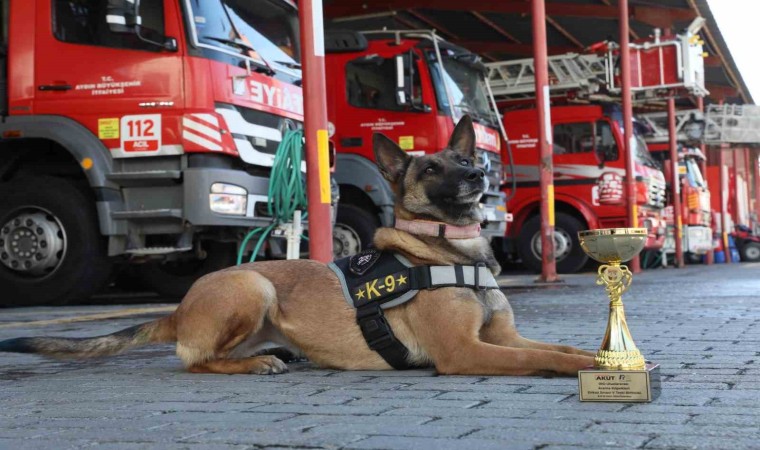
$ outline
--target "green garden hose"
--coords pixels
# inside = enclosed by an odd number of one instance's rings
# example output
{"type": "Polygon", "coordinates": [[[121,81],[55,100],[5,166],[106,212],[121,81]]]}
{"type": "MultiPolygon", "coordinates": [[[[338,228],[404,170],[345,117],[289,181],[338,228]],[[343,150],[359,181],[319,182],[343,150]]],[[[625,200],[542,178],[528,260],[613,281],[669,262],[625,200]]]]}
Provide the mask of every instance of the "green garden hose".
{"type": "Polygon", "coordinates": [[[286,131],[277,149],[271,171],[268,195],[268,205],[267,210],[273,221],[269,226],[255,228],[247,233],[238,252],[237,265],[242,263],[244,253],[249,241],[258,234],[261,233],[248,262],[253,262],[272,231],[279,224],[291,221],[295,210],[303,210],[302,220],[306,218],[307,197],[306,188],[301,170],[303,158],[303,130],[294,131],[286,131]]]}

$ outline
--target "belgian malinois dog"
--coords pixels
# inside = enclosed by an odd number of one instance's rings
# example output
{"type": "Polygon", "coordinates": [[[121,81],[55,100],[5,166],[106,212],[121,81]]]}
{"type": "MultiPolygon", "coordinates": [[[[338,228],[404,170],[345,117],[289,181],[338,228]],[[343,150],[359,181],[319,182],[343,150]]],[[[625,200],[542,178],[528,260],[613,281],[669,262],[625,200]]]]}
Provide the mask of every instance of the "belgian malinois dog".
{"type": "MultiPolygon", "coordinates": [[[[368,346],[357,323],[356,312],[344,299],[337,275],[323,263],[309,260],[259,262],[232,267],[204,276],[195,283],[172,315],[105,336],[78,339],[47,337],[18,338],[0,342],[0,351],[32,353],[61,358],[85,358],[112,355],[140,345],[176,342],[176,352],[188,371],[198,373],[251,374],[275,374],[287,371],[286,363],[272,354],[261,354],[265,343],[276,344],[323,367],[350,370],[391,370],[390,364],[368,346]]],[[[408,362],[416,366],[433,366],[440,374],[507,375],[527,375],[551,372],[570,375],[593,364],[592,353],[567,346],[537,342],[522,337],[515,328],[513,313],[505,296],[499,289],[483,290],[461,287],[420,290],[412,300],[386,311],[385,316],[397,339],[408,349],[408,362]]],[[[489,182],[481,169],[474,167],[475,135],[470,117],[463,117],[457,125],[446,148],[435,154],[412,158],[384,135],[376,133],[372,139],[378,167],[394,189],[396,221],[443,223],[455,230],[482,223],[479,201],[489,182]]],[[[479,236],[455,239],[443,236],[415,234],[396,228],[379,228],[373,241],[377,249],[399,253],[416,265],[471,265],[483,261],[494,275],[501,271],[487,240],[479,236]]]]}

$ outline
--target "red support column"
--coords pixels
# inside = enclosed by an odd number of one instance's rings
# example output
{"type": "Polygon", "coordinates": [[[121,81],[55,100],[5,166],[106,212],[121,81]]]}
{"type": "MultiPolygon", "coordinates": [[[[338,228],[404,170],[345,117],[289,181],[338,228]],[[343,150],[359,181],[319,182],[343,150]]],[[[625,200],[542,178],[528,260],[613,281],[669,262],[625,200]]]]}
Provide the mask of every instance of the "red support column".
{"type": "MultiPolygon", "coordinates": [[[[729,187],[729,195],[733,197],[733,213],[732,218],[735,225],[739,223],[739,218],[740,204],[741,200],[739,196],[739,172],[738,163],[740,152],[744,151],[740,148],[731,148],[730,152],[731,158],[731,164],[730,164],[733,180],[733,186],[729,187]]],[[[729,234],[734,230],[728,230],[729,234]]]]}
{"type": "MultiPolygon", "coordinates": [[[[710,187],[707,183],[707,151],[706,146],[703,141],[700,145],[701,152],[705,155],[705,159],[700,161],[700,170],[703,176],[708,191],[711,195],[717,195],[717,192],[710,192],[710,187]]],[[[711,248],[707,253],[705,260],[705,264],[710,265],[714,263],[714,250],[711,248]]],[[[704,97],[697,97],[697,107],[700,111],[704,113],[704,97]]],[[[712,217],[712,211],[711,214],[712,217]]]]}
{"type": "Polygon", "coordinates": [[[300,0],[299,6],[300,32],[301,36],[304,110],[304,126],[306,150],[309,244],[311,259],[327,262],[333,261],[332,238],[332,225],[330,213],[330,183],[325,80],[324,55],[323,9],[321,0],[300,0]]]}
{"type": "Polygon", "coordinates": [[[726,163],[725,146],[722,144],[719,150],[720,189],[721,221],[721,237],[724,249],[725,257],[725,261],[728,263],[732,262],[728,242],[728,200],[729,196],[728,189],[729,181],[728,170],[726,163]]]}
{"type": "Polygon", "coordinates": [[[752,194],[753,186],[752,188],[753,172],[752,167],[750,164],[751,159],[750,156],[751,150],[749,147],[745,147],[743,152],[744,160],[744,178],[746,182],[746,198],[748,221],[747,225],[751,227],[752,225],[751,215],[752,211],[752,194]]]}
{"type": "MultiPolygon", "coordinates": [[[[633,153],[635,144],[633,135],[632,112],[631,79],[629,35],[629,15],[628,0],[619,0],[619,28],[621,72],[623,119],[624,125],[626,165],[626,194],[628,209],[628,222],[630,227],[638,227],[638,213],[636,201],[636,190],[633,153]]],[[[631,271],[636,274],[641,271],[639,258],[637,255],[629,264],[631,271]]]]}
{"type": "Polygon", "coordinates": [[[539,177],[541,197],[541,203],[540,207],[541,221],[542,272],[538,282],[554,282],[559,281],[556,271],[554,236],[554,201],[552,135],[549,100],[547,51],[546,24],[545,4],[543,0],[532,0],[532,18],[536,105],[538,125],[538,144],[540,156],[539,162],[539,177]]]}
{"type": "Polygon", "coordinates": [[[755,204],[756,220],[760,225],[760,151],[755,151],[751,159],[750,159],[753,170],[754,177],[755,195],[755,204]]]}
{"type": "Polygon", "coordinates": [[[675,111],[675,102],[674,98],[667,99],[669,139],[671,167],[671,182],[673,199],[674,221],[675,257],[676,267],[681,268],[685,266],[683,247],[683,214],[681,198],[681,192],[679,168],[679,161],[677,143],[675,111]]]}

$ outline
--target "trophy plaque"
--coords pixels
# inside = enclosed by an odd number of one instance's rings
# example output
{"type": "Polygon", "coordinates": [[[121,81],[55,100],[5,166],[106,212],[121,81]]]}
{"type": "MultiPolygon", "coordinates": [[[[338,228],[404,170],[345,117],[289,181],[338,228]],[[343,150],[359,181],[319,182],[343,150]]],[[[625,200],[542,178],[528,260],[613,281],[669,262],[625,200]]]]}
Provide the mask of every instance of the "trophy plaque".
{"type": "Polygon", "coordinates": [[[660,395],[660,378],[659,365],[647,363],[635,344],[627,325],[622,299],[622,295],[632,283],[632,275],[627,266],[621,264],[633,258],[643,249],[647,236],[647,230],[643,228],[612,228],[578,232],[580,244],[585,253],[602,264],[598,270],[596,284],[604,285],[610,300],[608,324],[601,346],[594,359],[594,366],[579,372],[580,401],[615,402],[650,402],[660,395]]]}

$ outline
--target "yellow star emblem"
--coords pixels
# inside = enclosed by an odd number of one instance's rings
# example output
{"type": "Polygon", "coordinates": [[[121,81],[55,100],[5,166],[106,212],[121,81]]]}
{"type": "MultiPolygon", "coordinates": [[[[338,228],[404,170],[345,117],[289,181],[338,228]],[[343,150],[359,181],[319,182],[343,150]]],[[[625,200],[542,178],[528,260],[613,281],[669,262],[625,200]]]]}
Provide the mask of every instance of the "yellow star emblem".
{"type": "Polygon", "coordinates": [[[359,299],[363,299],[365,295],[365,294],[364,290],[360,289],[357,293],[357,298],[359,299]]]}
{"type": "Polygon", "coordinates": [[[397,282],[399,285],[406,284],[407,278],[402,275],[401,274],[397,280],[397,282]]]}

